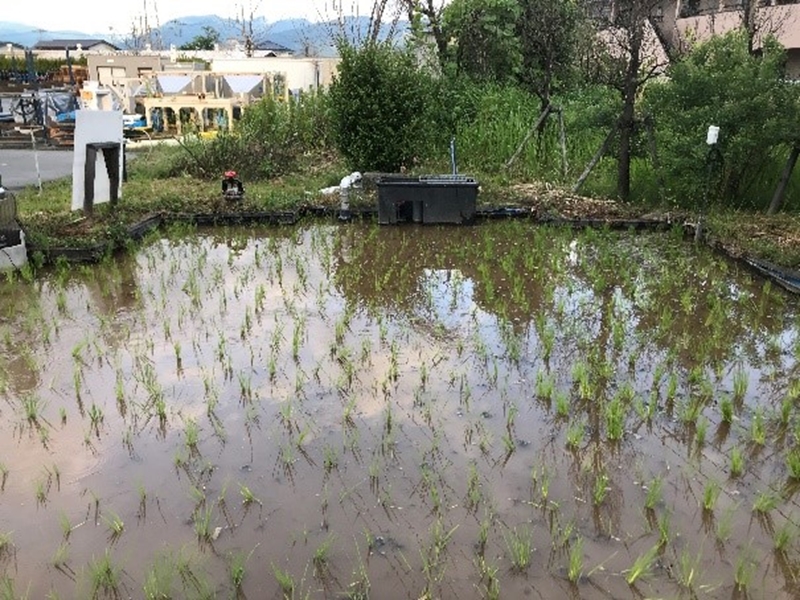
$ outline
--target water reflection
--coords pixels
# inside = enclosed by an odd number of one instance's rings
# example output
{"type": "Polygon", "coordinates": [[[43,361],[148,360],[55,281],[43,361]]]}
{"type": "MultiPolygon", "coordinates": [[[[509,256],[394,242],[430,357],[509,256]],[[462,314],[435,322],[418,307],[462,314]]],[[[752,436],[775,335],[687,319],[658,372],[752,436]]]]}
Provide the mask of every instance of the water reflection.
{"type": "MultiPolygon", "coordinates": [[[[789,386],[798,373],[797,301],[764,285],[708,251],[697,251],[672,234],[638,235],[542,228],[520,221],[463,228],[312,225],[307,227],[191,230],[152,240],[136,253],[97,266],[52,270],[33,283],[17,282],[1,288],[6,342],[0,342],[5,380],[0,460],[12,467],[0,510],[0,529],[39,529],[19,552],[17,576],[31,581],[37,598],[59,583],[55,577],[35,578],[38,564],[62,539],[57,514],[86,523],[68,541],[77,567],[108,543],[103,510],[132,523],[114,544],[138,590],[158,544],[196,547],[207,555],[216,587],[225,585],[230,553],[252,549],[251,563],[292,569],[297,582],[330,535],[331,594],[346,593],[360,568],[381,598],[469,596],[485,581],[475,571],[479,555],[509,571],[509,535],[528,531],[542,548],[529,569],[543,595],[562,595],[566,557],[578,536],[585,541],[585,565],[587,598],[630,594],[623,572],[663,536],[662,562],[678,562],[683,547],[695,554],[716,544],[721,552],[702,555],[705,572],[726,572],[743,543],[771,558],[773,535],[792,519],[794,490],[787,482],[785,461],[797,420],[789,386]],[[752,523],[750,507],[762,489],[779,489],[780,510],[752,523]],[[55,463],[64,483],[43,506],[32,503],[39,482],[51,481],[55,463]],[[33,428],[19,401],[28,393],[40,397],[44,429],[33,428]],[[722,482],[716,511],[702,511],[699,500],[709,480],[722,482]],[[746,458],[741,476],[729,477],[732,448],[746,458]],[[648,485],[662,480],[661,497],[643,511],[648,485]],[[722,418],[721,400],[729,398],[735,420],[722,418]],[[766,440],[757,441],[757,422],[766,427],[766,440]]],[[[770,569],[784,580],[759,579],[759,590],[795,589],[795,550],[770,569]]],[[[671,597],[681,592],[673,577],[657,569],[648,583],[648,595],[671,597]]],[[[528,579],[511,575],[501,583],[510,598],[530,593],[528,579]]],[[[280,594],[274,581],[245,579],[249,596],[280,594]]],[[[734,587],[726,573],[724,592],[734,587]]]]}

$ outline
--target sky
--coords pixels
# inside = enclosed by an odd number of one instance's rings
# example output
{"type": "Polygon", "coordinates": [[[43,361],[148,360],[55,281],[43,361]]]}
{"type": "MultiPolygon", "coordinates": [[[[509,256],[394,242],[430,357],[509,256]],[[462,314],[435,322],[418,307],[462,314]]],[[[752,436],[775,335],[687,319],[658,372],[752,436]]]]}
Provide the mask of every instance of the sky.
{"type": "Polygon", "coordinates": [[[160,23],[185,16],[197,16],[210,14],[232,19],[241,14],[243,8],[246,15],[264,16],[270,23],[285,18],[306,18],[313,21],[335,17],[341,3],[343,14],[356,14],[369,15],[370,0],[235,0],[231,1],[209,0],[82,0],[72,3],[66,3],[61,0],[38,0],[33,3],[3,0],[0,20],[28,24],[35,28],[50,30],[74,30],[89,33],[124,35],[130,32],[134,21],[138,22],[147,7],[149,21],[152,26],[156,14],[160,23]]]}

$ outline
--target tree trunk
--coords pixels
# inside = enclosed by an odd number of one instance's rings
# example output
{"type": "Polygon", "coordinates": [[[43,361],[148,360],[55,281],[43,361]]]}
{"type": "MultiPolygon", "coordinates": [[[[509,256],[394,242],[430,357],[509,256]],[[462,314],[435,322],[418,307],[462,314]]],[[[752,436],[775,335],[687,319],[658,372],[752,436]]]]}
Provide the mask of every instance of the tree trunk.
{"type": "Polygon", "coordinates": [[[513,155],[504,165],[506,169],[510,168],[522,152],[525,146],[532,136],[534,132],[538,131],[545,121],[553,108],[548,104],[543,111],[532,128],[528,132],[517,148],[513,155]]]}
{"type": "Polygon", "coordinates": [[[792,149],[785,165],[778,187],[777,187],[767,212],[768,215],[773,215],[781,209],[785,198],[786,189],[797,161],[800,156],[800,144],[795,144],[792,149]]]}
{"type": "Polygon", "coordinates": [[[618,127],[614,126],[605,139],[595,155],[591,160],[573,187],[572,192],[577,193],[591,172],[600,160],[607,152],[613,138],[617,131],[618,127]]]}

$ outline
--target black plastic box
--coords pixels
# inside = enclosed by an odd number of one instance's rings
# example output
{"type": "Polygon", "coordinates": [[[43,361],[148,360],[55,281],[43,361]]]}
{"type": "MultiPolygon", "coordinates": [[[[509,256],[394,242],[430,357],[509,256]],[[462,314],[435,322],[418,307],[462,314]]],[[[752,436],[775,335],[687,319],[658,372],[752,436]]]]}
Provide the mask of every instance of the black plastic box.
{"type": "Polygon", "coordinates": [[[478,188],[478,183],[470,177],[453,175],[413,177],[393,176],[383,177],[377,181],[379,222],[383,224],[395,224],[401,222],[409,222],[429,224],[462,224],[471,222],[475,217],[478,188]]]}

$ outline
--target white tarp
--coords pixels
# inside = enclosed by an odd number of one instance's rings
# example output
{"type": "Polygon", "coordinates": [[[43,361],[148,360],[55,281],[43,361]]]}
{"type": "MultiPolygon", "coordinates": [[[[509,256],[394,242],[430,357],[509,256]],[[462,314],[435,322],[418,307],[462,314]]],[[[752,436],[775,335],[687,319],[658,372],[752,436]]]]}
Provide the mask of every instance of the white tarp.
{"type": "Polygon", "coordinates": [[[225,75],[224,79],[230,87],[232,92],[238,94],[246,94],[251,92],[256,86],[260,87],[263,81],[263,76],[257,75],[225,75]]]}
{"type": "Polygon", "coordinates": [[[192,81],[192,77],[187,75],[170,75],[158,74],[156,77],[163,94],[180,94],[192,81]]]}

